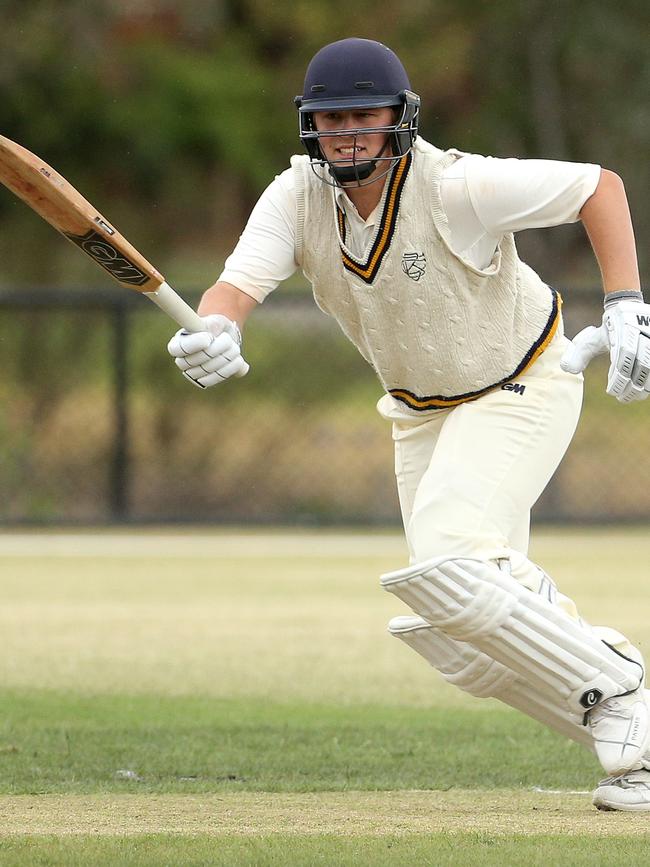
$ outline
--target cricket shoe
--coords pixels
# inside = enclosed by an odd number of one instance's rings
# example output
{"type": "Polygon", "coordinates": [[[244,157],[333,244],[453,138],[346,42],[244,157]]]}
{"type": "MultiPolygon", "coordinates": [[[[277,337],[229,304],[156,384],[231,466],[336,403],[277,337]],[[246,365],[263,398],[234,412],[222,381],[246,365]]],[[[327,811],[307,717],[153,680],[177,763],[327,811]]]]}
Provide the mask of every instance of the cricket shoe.
{"type": "Polygon", "coordinates": [[[613,697],[598,704],[588,714],[587,723],[592,735],[597,756],[606,773],[614,777],[642,768],[647,768],[650,764],[650,704],[648,700],[649,693],[642,686],[628,695],[613,697]]]}
{"type": "Polygon", "coordinates": [[[608,811],[650,811],[650,771],[643,769],[603,779],[593,793],[593,803],[599,810],[608,811]]]}

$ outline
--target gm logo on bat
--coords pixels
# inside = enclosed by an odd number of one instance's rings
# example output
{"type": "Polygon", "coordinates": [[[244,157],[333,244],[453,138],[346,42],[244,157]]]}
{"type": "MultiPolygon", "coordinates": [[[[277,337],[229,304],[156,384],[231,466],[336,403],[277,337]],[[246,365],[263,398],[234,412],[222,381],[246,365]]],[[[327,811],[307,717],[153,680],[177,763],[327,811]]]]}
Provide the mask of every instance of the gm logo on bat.
{"type": "Polygon", "coordinates": [[[119,251],[102,235],[92,229],[82,236],[64,233],[67,238],[75,244],[120,282],[136,286],[140,286],[147,282],[150,276],[145,273],[119,251]]]}

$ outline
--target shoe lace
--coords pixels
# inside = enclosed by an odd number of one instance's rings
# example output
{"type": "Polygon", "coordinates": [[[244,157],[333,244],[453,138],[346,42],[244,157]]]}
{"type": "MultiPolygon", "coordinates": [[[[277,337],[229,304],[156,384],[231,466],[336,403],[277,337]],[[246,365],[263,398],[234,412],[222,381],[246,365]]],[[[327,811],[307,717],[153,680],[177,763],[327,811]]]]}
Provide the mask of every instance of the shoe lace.
{"type": "Polygon", "coordinates": [[[629,717],[629,708],[625,705],[615,699],[610,699],[593,708],[589,716],[590,721],[594,723],[605,717],[617,716],[623,718],[629,717]]]}
{"type": "Polygon", "coordinates": [[[599,782],[598,786],[618,786],[622,789],[639,787],[640,784],[646,787],[650,785],[650,773],[648,773],[648,780],[642,779],[645,775],[640,771],[627,771],[622,774],[615,776],[611,776],[604,779],[599,782]]]}
{"type": "Polygon", "coordinates": [[[619,698],[613,697],[606,700],[595,706],[588,714],[588,718],[593,724],[605,717],[619,717],[625,719],[630,718],[633,707],[637,699],[631,695],[627,695],[619,698]]]}

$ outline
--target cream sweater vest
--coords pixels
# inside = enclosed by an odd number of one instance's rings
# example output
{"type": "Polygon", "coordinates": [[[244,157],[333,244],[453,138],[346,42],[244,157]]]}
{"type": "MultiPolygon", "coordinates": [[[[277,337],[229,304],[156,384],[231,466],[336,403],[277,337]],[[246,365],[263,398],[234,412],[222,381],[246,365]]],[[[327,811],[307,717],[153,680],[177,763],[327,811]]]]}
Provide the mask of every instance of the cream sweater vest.
{"type": "Polygon", "coordinates": [[[297,203],[296,254],[321,309],[336,318],[341,328],[375,370],[385,390],[417,413],[472,400],[518,376],[540,356],[561,325],[560,298],[517,255],[513,235],[504,236],[489,267],[480,271],[454,253],[448,244],[449,233],[440,198],[440,180],[443,170],[461,155],[459,151],[444,152],[418,138],[412,153],[400,160],[385,185],[375,237],[363,260],[355,257],[345,245],[345,220],[334,199],[334,190],[315,177],[307,156],[293,156],[297,203]]]}

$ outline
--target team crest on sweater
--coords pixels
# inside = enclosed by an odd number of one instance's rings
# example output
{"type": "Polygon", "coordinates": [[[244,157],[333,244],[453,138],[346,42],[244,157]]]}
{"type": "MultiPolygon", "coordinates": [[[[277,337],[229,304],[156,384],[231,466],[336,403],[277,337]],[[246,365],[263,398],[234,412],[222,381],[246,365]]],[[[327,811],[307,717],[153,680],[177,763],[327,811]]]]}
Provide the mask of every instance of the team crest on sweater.
{"type": "Polygon", "coordinates": [[[404,252],[402,259],[402,269],[408,277],[417,282],[424,276],[426,269],[426,258],[424,253],[410,252],[404,252]]]}

